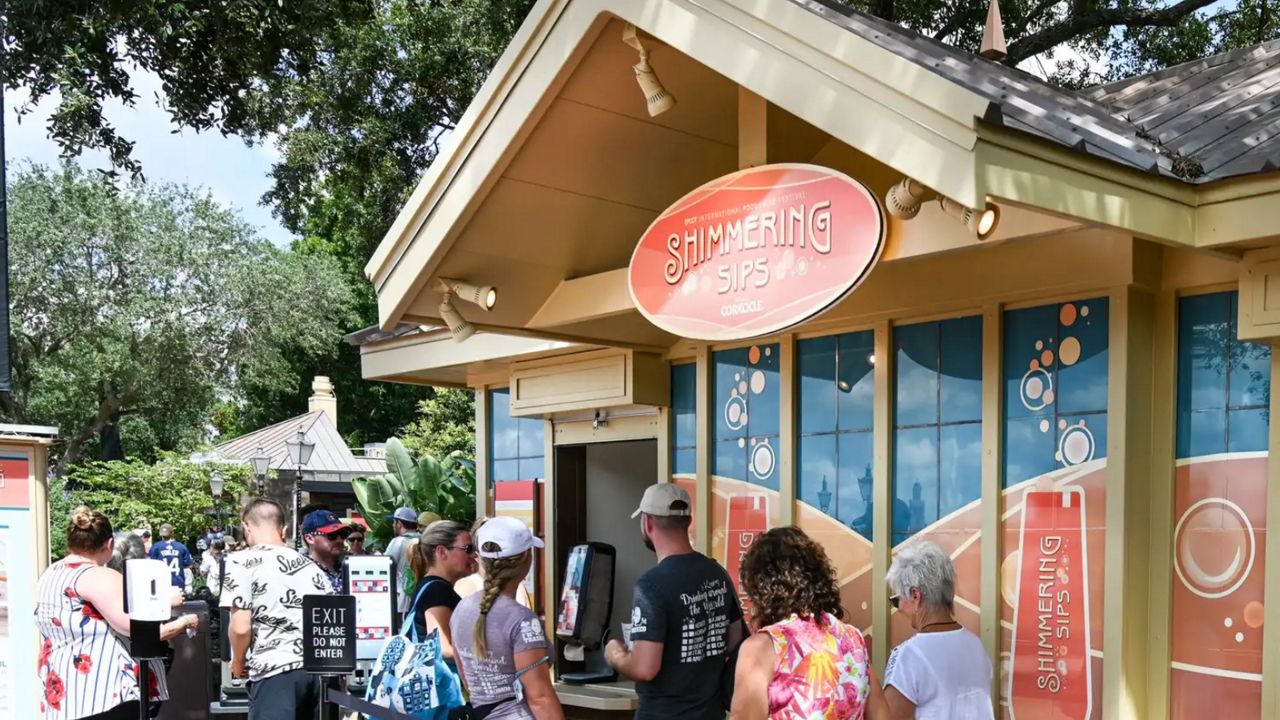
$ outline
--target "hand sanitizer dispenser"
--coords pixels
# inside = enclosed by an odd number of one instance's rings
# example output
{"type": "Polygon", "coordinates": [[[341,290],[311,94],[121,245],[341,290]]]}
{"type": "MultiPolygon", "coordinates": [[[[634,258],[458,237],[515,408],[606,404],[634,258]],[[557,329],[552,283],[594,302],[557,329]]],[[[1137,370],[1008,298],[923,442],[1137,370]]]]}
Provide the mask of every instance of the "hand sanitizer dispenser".
{"type": "Polygon", "coordinates": [[[131,559],[126,562],[124,575],[125,593],[125,608],[130,620],[130,653],[135,658],[163,658],[166,651],[165,645],[160,639],[160,626],[171,618],[172,590],[171,575],[166,564],[162,561],[149,559],[131,559]]]}

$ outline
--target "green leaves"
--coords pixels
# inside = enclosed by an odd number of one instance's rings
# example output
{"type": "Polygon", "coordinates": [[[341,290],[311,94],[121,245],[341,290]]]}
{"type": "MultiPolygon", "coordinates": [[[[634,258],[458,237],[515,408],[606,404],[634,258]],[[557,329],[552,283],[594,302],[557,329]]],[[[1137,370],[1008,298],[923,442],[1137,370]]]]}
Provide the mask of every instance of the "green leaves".
{"type": "Polygon", "coordinates": [[[361,513],[367,520],[374,538],[384,547],[391,538],[392,528],[384,518],[399,507],[409,506],[419,513],[432,513],[440,518],[470,523],[475,518],[475,463],[459,453],[452,454],[442,462],[429,455],[420,455],[416,463],[398,439],[392,438],[387,443],[386,453],[389,472],[381,477],[355,479],[352,484],[361,513]]]}

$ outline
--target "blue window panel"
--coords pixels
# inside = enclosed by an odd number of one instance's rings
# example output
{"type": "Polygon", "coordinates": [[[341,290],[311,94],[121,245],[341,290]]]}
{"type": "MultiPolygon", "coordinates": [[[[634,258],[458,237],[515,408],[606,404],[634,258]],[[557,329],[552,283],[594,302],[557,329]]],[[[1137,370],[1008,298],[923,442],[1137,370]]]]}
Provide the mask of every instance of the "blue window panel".
{"type": "Polygon", "coordinates": [[[716,442],[714,446],[713,465],[712,470],[713,474],[732,479],[743,481],[748,481],[747,468],[747,450],[739,446],[738,440],[733,440],[716,442]]]}
{"type": "Polygon", "coordinates": [[[1218,408],[1179,413],[1177,428],[1177,457],[1183,458],[1214,454],[1226,451],[1227,445],[1226,411],[1218,408]]]}
{"type": "Polygon", "coordinates": [[[1235,340],[1235,331],[1233,327],[1232,334],[1230,368],[1227,401],[1228,407],[1234,408],[1249,407],[1266,407],[1269,403],[1270,349],[1268,345],[1235,340]]]}
{"type": "Polygon", "coordinates": [[[823,435],[801,436],[798,440],[799,474],[797,478],[797,493],[801,501],[833,517],[837,517],[837,501],[839,494],[839,481],[837,467],[838,457],[836,435],[823,435]],[[822,502],[825,498],[827,501],[825,509],[822,502]],[[829,496],[823,497],[826,492],[829,496]]]}
{"type": "Polygon", "coordinates": [[[1268,410],[1263,408],[1250,408],[1246,409],[1228,411],[1228,425],[1227,448],[1229,452],[1267,451],[1268,447],[1268,410]]]}
{"type": "Polygon", "coordinates": [[[936,322],[895,327],[894,338],[896,364],[895,403],[895,422],[898,427],[938,423],[938,331],[936,322]]]}
{"type": "Polygon", "coordinates": [[[1053,413],[1052,405],[1045,406],[1041,394],[1045,386],[1052,387],[1057,383],[1052,374],[1052,368],[1032,370],[1032,360],[1039,368],[1041,355],[1046,347],[1051,347],[1056,335],[1059,309],[1057,304],[1004,312],[1004,340],[1003,361],[1005,380],[1005,418],[1042,417],[1053,413]]]}
{"type": "Polygon", "coordinates": [[[504,389],[491,391],[491,425],[492,429],[491,444],[492,457],[496,459],[513,458],[519,456],[519,427],[515,418],[510,417],[509,410],[509,392],[504,389]]]}
{"type": "Polygon", "coordinates": [[[1055,458],[1058,467],[1075,466],[1091,460],[1105,458],[1107,445],[1107,416],[1102,413],[1080,416],[1065,416],[1060,418],[1059,425],[1066,426],[1056,428],[1056,441],[1055,458]]]}
{"type": "Polygon", "coordinates": [[[1008,418],[1005,423],[1004,462],[1004,487],[1008,487],[1052,471],[1057,467],[1054,456],[1056,451],[1057,431],[1052,419],[1036,417],[1008,418]]]}
{"type": "MultiPolygon", "coordinates": [[[[781,383],[779,371],[779,354],[778,345],[759,346],[759,363],[746,365],[744,372],[748,386],[748,408],[750,413],[748,432],[750,437],[777,436],[780,431],[780,397],[781,383]],[[756,383],[762,380],[764,384],[760,393],[755,392],[756,383]]],[[[777,442],[772,444],[776,451],[777,442]]]]}
{"type": "Polygon", "coordinates": [[[981,498],[981,470],[982,448],[981,425],[977,423],[968,424],[946,425],[939,428],[939,479],[938,484],[939,506],[935,520],[981,498]]]}
{"type": "Polygon", "coordinates": [[[1222,409],[1226,403],[1226,362],[1230,336],[1231,292],[1182,298],[1179,302],[1178,371],[1178,411],[1181,424],[1188,414],[1199,410],[1222,409]]]}
{"type": "Polygon", "coordinates": [[[939,324],[940,344],[940,414],[942,423],[970,421],[981,420],[982,396],[981,382],[982,372],[982,323],[980,315],[945,321],[939,324]]]}
{"type": "Polygon", "coordinates": [[[799,375],[799,392],[798,401],[799,429],[801,434],[832,432],[837,428],[837,394],[843,394],[837,384],[837,341],[834,335],[797,342],[797,363],[799,375]]]}
{"type": "Polygon", "coordinates": [[[678,448],[693,447],[696,443],[696,364],[680,364],[671,366],[671,377],[673,430],[673,445],[678,448]]]}
{"type": "Polygon", "coordinates": [[[838,458],[836,497],[836,517],[843,524],[852,528],[865,538],[871,540],[872,499],[873,485],[871,472],[872,456],[872,434],[868,432],[838,434],[838,458]]]}
{"type": "MultiPolygon", "coordinates": [[[[1056,402],[1058,414],[1069,414],[1105,411],[1107,407],[1109,356],[1108,352],[1109,334],[1108,301],[1104,297],[1070,303],[1076,307],[1075,319],[1070,326],[1057,326],[1058,336],[1055,352],[1055,359],[1057,394],[1056,402]],[[1071,365],[1063,365],[1061,356],[1063,347],[1067,347],[1073,341],[1079,345],[1079,359],[1071,365]]],[[[1054,306],[1060,314],[1062,306],[1054,306]]]]}
{"type": "Polygon", "coordinates": [[[679,448],[674,451],[673,466],[674,472],[680,474],[694,474],[696,471],[696,451],[691,448],[679,448]]]}
{"type": "Polygon", "coordinates": [[[744,348],[713,353],[713,374],[715,385],[714,394],[715,404],[712,409],[715,428],[715,439],[720,440],[747,436],[747,423],[741,419],[743,415],[749,416],[748,402],[749,388],[747,393],[740,392],[740,388],[746,385],[745,371],[748,350],[744,348]]]}
{"type": "Polygon", "coordinates": [[[519,461],[512,460],[493,461],[492,466],[493,481],[498,482],[520,480],[519,461]]]}
{"type": "Polygon", "coordinates": [[[873,424],[874,404],[874,365],[872,359],[874,352],[874,334],[871,330],[840,335],[838,339],[839,350],[837,387],[838,391],[838,429],[843,430],[870,430],[873,424]]]}
{"type": "Polygon", "coordinates": [[[543,456],[538,457],[528,458],[519,460],[519,479],[523,480],[542,479],[546,479],[543,456]]]}
{"type": "Polygon", "coordinates": [[[541,419],[521,418],[518,420],[519,436],[519,456],[523,458],[534,457],[541,457],[545,451],[545,421],[541,419]]]}
{"type": "Polygon", "coordinates": [[[939,455],[937,426],[899,430],[895,432],[893,494],[895,501],[892,526],[892,542],[895,546],[921,530],[937,518],[938,494],[938,465],[939,455]],[[905,506],[906,513],[899,513],[899,505],[905,506]]]}

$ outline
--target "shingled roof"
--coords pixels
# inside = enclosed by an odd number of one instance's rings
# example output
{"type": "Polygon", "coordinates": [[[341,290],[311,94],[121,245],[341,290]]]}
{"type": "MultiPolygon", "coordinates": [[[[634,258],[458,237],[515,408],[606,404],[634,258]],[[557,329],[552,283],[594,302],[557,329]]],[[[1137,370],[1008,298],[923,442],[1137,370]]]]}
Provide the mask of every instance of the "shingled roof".
{"type": "Polygon", "coordinates": [[[964,51],[867,14],[819,0],[789,0],[855,34],[990,100],[986,121],[1060,144],[1128,167],[1197,184],[1280,168],[1280,47],[1280,41],[1273,41],[1076,93],[1053,86],[1035,76],[964,51]]]}

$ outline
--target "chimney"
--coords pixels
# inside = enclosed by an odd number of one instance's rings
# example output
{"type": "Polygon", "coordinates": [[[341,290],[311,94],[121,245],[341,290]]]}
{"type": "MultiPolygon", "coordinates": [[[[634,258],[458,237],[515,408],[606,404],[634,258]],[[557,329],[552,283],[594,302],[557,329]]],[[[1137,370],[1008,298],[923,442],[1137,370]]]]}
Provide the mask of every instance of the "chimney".
{"type": "Polygon", "coordinates": [[[336,428],[337,424],[337,402],[332,384],[327,376],[315,376],[312,385],[312,394],[308,401],[308,412],[321,411],[328,415],[330,421],[336,428]]]}
{"type": "Polygon", "coordinates": [[[997,0],[990,0],[989,8],[980,48],[980,55],[984,57],[997,62],[1004,59],[1007,55],[1007,46],[1003,31],[1003,24],[997,0]]]}

